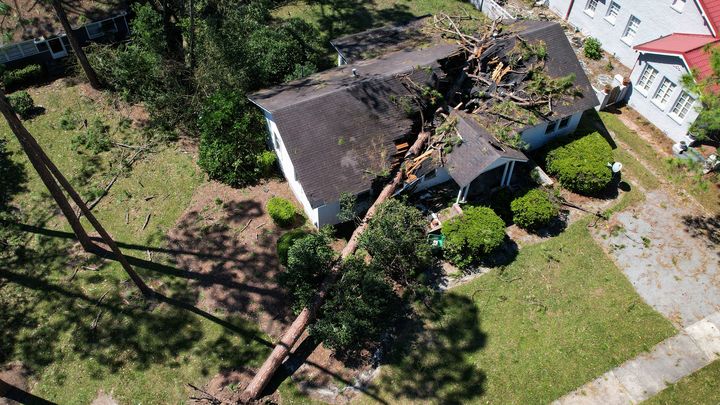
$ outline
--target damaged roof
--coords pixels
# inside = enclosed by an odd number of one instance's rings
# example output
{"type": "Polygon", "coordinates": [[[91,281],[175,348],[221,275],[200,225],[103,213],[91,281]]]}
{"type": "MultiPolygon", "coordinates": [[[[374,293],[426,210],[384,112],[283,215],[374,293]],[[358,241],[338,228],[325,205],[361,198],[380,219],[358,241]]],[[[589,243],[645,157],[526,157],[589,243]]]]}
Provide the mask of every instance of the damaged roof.
{"type": "Polygon", "coordinates": [[[459,186],[464,187],[468,185],[500,159],[527,162],[528,158],[520,151],[502,144],[477,121],[469,114],[457,110],[453,110],[450,117],[456,119],[455,128],[462,141],[459,145],[455,146],[447,156],[446,169],[459,186]]]}
{"type": "Polygon", "coordinates": [[[389,52],[418,46],[424,43],[432,43],[432,36],[427,30],[426,24],[430,21],[430,15],[426,15],[403,22],[372,29],[334,39],[330,43],[347,63],[354,63],[361,60],[379,56],[389,52]]]}
{"type": "Polygon", "coordinates": [[[264,110],[276,125],[295,171],[295,177],[301,184],[312,208],[337,201],[342,192],[357,194],[369,190],[378,174],[389,171],[396,148],[394,142],[412,135],[414,122],[397,100],[412,93],[404,86],[401,75],[409,75],[414,83],[431,85],[440,72],[438,61],[458,52],[456,45],[442,44],[425,49],[398,51],[378,58],[336,68],[296,81],[249,95],[250,100],[264,110]],[[353,75],[354,68],[358,76],[353,75]]]}

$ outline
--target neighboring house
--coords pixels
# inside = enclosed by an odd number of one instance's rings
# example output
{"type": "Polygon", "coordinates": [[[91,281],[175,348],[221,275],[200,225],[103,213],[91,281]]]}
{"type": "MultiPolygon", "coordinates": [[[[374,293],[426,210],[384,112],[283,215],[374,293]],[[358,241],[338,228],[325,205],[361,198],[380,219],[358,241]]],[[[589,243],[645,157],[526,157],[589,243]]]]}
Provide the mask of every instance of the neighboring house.
{"type": "MultiPolygon", "coordinates": [[[[599,39],[605,51],[611,53],[623,64],[632,69],[630,80],[631,88],[622,92],[629,105],[636,110],[676,142],[693,140],[688,136],[688,129],[698,114],[697,96],[684,90],[679,79],[693,69],[699,70],[703,79],[709,71],[709,58],[704,49],[705,45],[717,43],[720,25],[720,0],[548,0],[548,7],[584,34],[599,39]]],[[[617,78],[614,84],[620,87],[623,78],[617,78]]]]}
{"type": "MultiPolygon", "coordinates": [[[[51,26],[45,31],[45,35],[32,39],[0,46],[0,63],[7,68],[16,68],[31,64],[46,64],[58,59],[66,57],[71,49],[69,41],[65,33],[60,30],[53,30],[51,26]]],[[[113,42],[128,36],[129,30],[126,14],[123,12],[114,16],[84,24],[73,30],[82,47],[92,42],[113,42]]]]}
{"type": "MultiPolygon", "coordinates": [[[[377,37],[379,41],[353,41],[350,36],[333,42],[339,53],[339,61],[350,63],[296,81],[249,95],[249,99],[262,109],[267,121],[272,149],[277,153],[282,171],[312,223],[318,227],[338,223],[341,193],[355,194],[361,204],[370,202],[377,189],[376,180],[389,173],[401,163],[409,146],[420,131],[419,112],[401,101],[412,93],[407,87],[406,76],[414,85],[429,86],[447,95],[455,81],[446,71],[455,57],[466,58],[458,45],[428,36],[419,41],[417,35],[404,35],[400,29],[392,36],[409,38],[410,42],[391,40],[373,30],[370,36],[366,32],[355,35],[359,38],[377,37]],[[380,56],[359,61],[357,57],[367,56],[369,51],[380,56]]],[[[451,113],[460,141],[444,159],[428,159],[404,186],[410,191],[419,191],[447,182],[455,182],[459,188],[458,201],[464,200],[468,194],[510,184],[515,166],[529,160],[522,152],[500,143],[491,129],[500,127],[515,131],[528,149],[538,148],[555,138],[574,131],[583,112],[598,105],[598,100],[561,27],[551,22],[522,22],[512,28],[527,42],[544,41],[548,55],[544,63],[546,75],[556,78],[574,74],[577,94],[571,101],[554,101],[552,112],[546,120],[533,118],[530,123],[523,123],[521,119],[499,122],[499,118],[455,111],[451,113]]],[[[503,45],[506,49],[513,49],[517,37],[510,35],[503,45]]]]}

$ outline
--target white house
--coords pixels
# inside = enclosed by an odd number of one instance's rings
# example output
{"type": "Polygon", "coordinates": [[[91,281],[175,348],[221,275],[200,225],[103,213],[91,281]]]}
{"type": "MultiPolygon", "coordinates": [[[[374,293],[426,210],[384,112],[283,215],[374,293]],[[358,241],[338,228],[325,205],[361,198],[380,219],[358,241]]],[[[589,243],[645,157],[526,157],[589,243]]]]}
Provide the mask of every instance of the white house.
{"type": "Polygon", "coordinates": [[[683,89],[680,80],[683,75],[695,69],[704,77],[709,73],[709,58],[703,47],[717,42],[720,24],[720,0],[547,0],[549,8],[583,33],[600,40],[604,49],[618,58],[620,62],[633,70],[630,77],[631,88],[626,94],[628,103],[675,142],[692,140],[688,137],[688,129],[698,114],[697,96],[683,89]]]}
{"type": "MultiPolygon", "coordinates": [[[[389,173],[400,164],[408,148],[419,132],[419,111],[414,104],[403,101],[415,93],[406,85],[428,86],[446,95],[452,91],[453,76],[449,73],[455,57],[464,61],[466,57],[458,45],[437,39],[421,46],[403,47],[401,43],[394,43],[384,55],[378,44],[367,44],[380,56],[365,60],[343,59],[347,64],[295,81],[249,95],[249,99],[262,110],[267,120],[271,148],[277,153],[283,173],[312,223],[318,227],[338,223],[340,194],[349,193],[358,196],[358,202],[369,201],[378,188],[377,179],[389,173]]],[[[502,144],[491,132],[488,117],[453,111],[457,124],[456,131],[461,141],[444,159],[428,161],[405,186],[410,191],[418,191],[453,180],[460,188],[458,200],[464,200],[469,193],[479,192],[491,186],[506,186],[510,184],[515,166],[529,160],[522,152],[502,144]]],[[[556,78],[574,74],[576,93],[571,100],[554,100],[549,116],[527,122],[511,117],[500,124],[517,132],[528,149],[535,149],[558,137],[575,131],[583,111],[596,107],[598,100],[561,27],[551,22],[522,22],[512,26],[517,35],[506,36],[502,49],[510,50],[515,47],[518,36],[531,43],[542,41],[548,52],[543,66],[547,75],[556,78]]],[[[361,41],[345,41],[353,45],[359,55],[365,54],[358,46],[361,41]]],[[[500,118],[493,116],[493,124],[497,126],[500,118]]]]}

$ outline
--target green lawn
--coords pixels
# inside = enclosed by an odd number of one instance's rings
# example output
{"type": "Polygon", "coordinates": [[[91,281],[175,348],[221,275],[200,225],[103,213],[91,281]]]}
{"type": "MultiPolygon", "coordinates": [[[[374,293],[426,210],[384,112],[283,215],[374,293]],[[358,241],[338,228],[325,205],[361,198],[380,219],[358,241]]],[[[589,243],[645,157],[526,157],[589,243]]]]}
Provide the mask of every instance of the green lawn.
{"type": "MultiPolygon", "coordinates": [[[[72,242],[66,222],[54,209],[54,203],[22,153],[16,153],[12,159],[24,166],[27,174],[26,190],[15,196],[14,202],[20,209],[19,219],[31,231],[23,234],[27,245],[24,253],[16,256],[0,254],[0,364],[20,360],[32,371],[33,393],[61,404],[89,404],[101,388],[121,403],[165,404],[186,402],[188,395],[187,382],[201,386],[223,367],[257,366],[268,353],[266,337],[248,322],[221,314],[209,314],[185,305],[143,301],[118,265],[92,256],[71,253],[72,242]]],[[[183,278],[164,275],[163,270],[174,271],[167,255],[155,252],[150,263],[146,251],[164,247],[164,236],[187,207],[193,193],[205,178],[189,156],[170,144],[158,147],[120,176],[110,192],[94,210],[98,218],[129,255],[137,257],[144,268],[136,267],[151,286],[184,303],[195,304],[198,292],[183,278]],[[142,229],[147,213],[153,214],[147,227],[142,229]]],[[[30,91],[37,103],[45,108],[45,113],[26,122],[26,126],[75,187],[88,199],[117,172],[119,158],[132,152],[118,146],[107,152],[78,154],[72,146],[72,139],[85,129],[64,130],[58,125],[63,116],[74,115],[91,122],[97,117],[110,126],[111,137],[116,141],[136,145],[145,143],[143,135],[125,123],[120,114],[109,105],[92,102],[83,97],[78,86],[67,86],[57,83],[30,91]]],[[[17,152],[20,148],[6,125],[1,125],[0,137],[9,141],[9,148],[17,152]]]]}
{"type": "Polygon", "coordinates": [[[682,379],[661,392],[656,396],[645,402],[643,404],[652,405],[716,405],[720,403],[720,359],[716,361],[689,376],[682,379]]]}
{"type": "Polygon", "coordinates": [[[447,293],[432,312],[426,312],[422,321],[408,329],[421,331],[417,340],[410,343],[402,338],[397,342],[402,351],[391,356],[375,389],[385,399],[399,398],[407,402],[535,404],[550,402],[676,333],[672,324],[644,303],[624,276],[595,243],[586,228],[588,221],[584,220],[570,226],[563,234],[545,242],[525,247],[508,267],[495,270],[447,293]]]}
{"type": "Polygon", "coordinates": [[[720,194],[715,183],[705,178],[701,179],[696,175],[678,169],[668,163],[667,158],[652,145],[625,126],[615,114],[601,111],[600,115],[607,129],[613,132],[617,139],[627,145],[630,150],[641,159],[641,163],[650,167],[659,175],[671,181],[674,186],[684,190],[694,197],[704,207],[711,212],[720,212],[720,194]]]}

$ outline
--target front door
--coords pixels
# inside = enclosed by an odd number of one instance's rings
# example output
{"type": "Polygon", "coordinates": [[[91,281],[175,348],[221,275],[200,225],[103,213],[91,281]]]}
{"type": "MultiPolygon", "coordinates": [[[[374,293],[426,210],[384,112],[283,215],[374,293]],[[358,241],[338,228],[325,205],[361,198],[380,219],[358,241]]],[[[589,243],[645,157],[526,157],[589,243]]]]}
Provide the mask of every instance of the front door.
{"type": "Polygon", "coordinates": [[[55,37],[47,41],[52,57],[55,59],[67,56],[67,51],[61,37],[55,37]]]}

